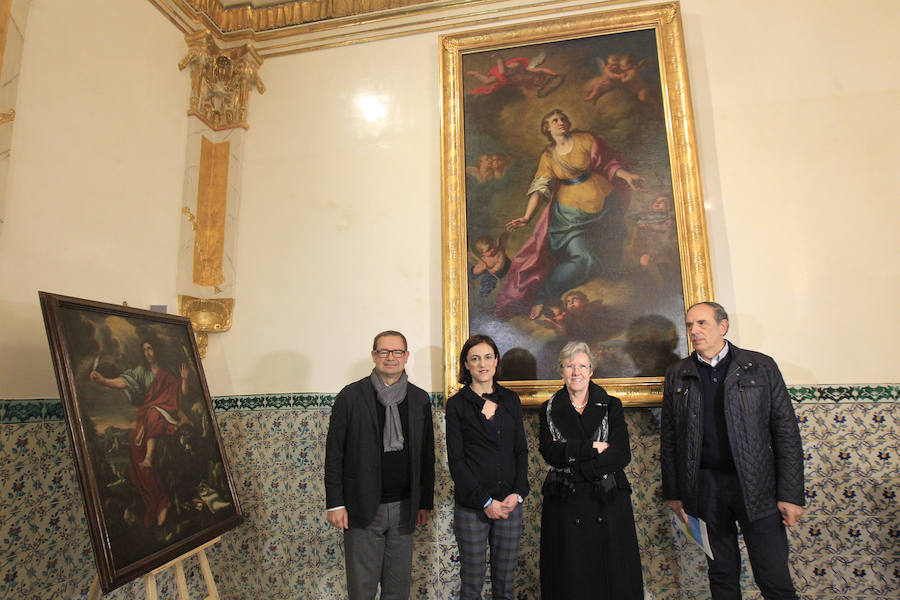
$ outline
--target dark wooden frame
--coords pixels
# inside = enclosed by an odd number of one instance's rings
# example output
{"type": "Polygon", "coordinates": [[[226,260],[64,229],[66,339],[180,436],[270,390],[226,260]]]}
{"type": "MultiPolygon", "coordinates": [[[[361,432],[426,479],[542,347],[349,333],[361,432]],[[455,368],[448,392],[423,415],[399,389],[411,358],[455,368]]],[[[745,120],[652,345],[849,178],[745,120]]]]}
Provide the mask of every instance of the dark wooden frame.
{"type": "Polygon", "coordinates": [[[101,586],[104,592],[108,592],[171,561],[242,523],[244,519],[229,468],[190,322],[187,318],[43,292],[39,292],[41,306],[79,482],[83,497],[92,546],[101,586]],[[103,511],[102,499],[98,487],[98,475],[95,470],[86,437],[84,399],[79,397],[76,387],[74,357],[71,349],[73,340],[67,338],[61,313],[66,310],[120,317],[133,324],[161,328],[180,334],[183,341],[189,340],[190,349],[187,363],[195,374],[205,413],[201,418],[207,418],[224,472],[233,509],[221,519],[181,538],[175,537],[171,542],[147,555],[126,564],[118,564],[110,537],[110,524],[103,511]]]}

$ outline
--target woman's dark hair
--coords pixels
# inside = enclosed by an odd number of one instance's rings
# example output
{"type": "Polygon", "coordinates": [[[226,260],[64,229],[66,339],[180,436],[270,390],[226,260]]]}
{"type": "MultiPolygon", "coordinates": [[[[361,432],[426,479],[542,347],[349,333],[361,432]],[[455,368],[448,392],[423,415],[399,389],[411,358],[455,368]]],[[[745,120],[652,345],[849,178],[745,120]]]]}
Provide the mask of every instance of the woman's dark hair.
{"type": "MultiPolygon", "coordinates": [[[[491,337],[483,334],[474,334],[468,338],[461,348],[459,360],[458,375],[457,379],[458,383],[466,385],[472,383],[472,378],[471,374],[465,365],[468,353],[472,347],[482,343],[488,344],[492,349],[499,362],[499,351],[497,346],[491,337]]],[[[497,374],[495,370],[494,381],[496,381],[497,374]]]]}

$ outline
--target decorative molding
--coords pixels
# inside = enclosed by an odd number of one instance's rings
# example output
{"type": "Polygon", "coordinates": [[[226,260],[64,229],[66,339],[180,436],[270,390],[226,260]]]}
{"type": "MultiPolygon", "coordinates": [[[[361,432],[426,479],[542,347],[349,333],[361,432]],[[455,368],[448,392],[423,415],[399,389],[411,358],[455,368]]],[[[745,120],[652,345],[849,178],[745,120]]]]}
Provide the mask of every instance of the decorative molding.
{"type": "Polygon", "coordinates": [[[200,31],[185,35],[189,53],[177,64],[180,70],[190,67],[191,89],[189,114],[197,117],[212,129],[218,131],[239,127],[248,129],[247,116],[250,91],[255,88],[262,94],[266,89],[258,74],[258,69],[264,61],[251,44],[222,49],[208,31],[200,31]]]}
{"type": "Polygon", "coordinates": [[[15,121],[16,114],[15,109],[11,108],[8,112],[4,113],[0,113],[0,125],[11,122],[15,121]]]}
{"type": "Polygon", "coordinates": [[[262,57],[267,58],[437,31],[444,32],[459,28],[565,14],[623,4],[633,4],[635,0],[595,0],[591,2],[564,0],[431,0],[417,2],[406,0],[370,0],[356,3],[352,9],[334,12],[333,4],[351,4],[345,0],[317,1],[297,0],[272,6],[256,7],[247,5],[223,8],[217,0],[149,0],[172,24],[185,34],[204,32],[212,35],[223,48],[251,42],[262,57]],[[319,11],[330,3],[335,15],[347,12],[346,16],[337,16],[296,23],[294,6],[305,3],[319,11]]]}
{"type": "Polygon", "coordinates": [[[239,6],[225,7],[220,0],[149,0],[178,27],[201,26],[215,32],[223,38],[235,34],[243,36],[275,31],[281,29],[327,23],[341,24],[380,21],[440,10],[496,3],[501,0],[364,0],[360,2],[345,0],[290,0],[270,6],[255,6],[244,4],[239,6]]]}
{"type": "Polygon", "coordinates": [[[220,31],[229,33],[249,30],[260,32],[298,25],[371,14],[385,11],[407,13],[416,8],[429,7],[435,5],[458,5],[482,3],[469,0],[365,0],[358,2],[343,0],[296,0],[283,2],[270,6],[253,6],[247,4],[225,8],[220,0],[184,0],[193,10],[204,15],[212,21],[220,31]]]}
{"type": "MultiPolygon", "coordinates": [[[[836,385],[788,386],[793,403],[800,405],[825,404],[883,404],[900,403],[900,384],[869,384],[865,385],[836,385]]],[[[212,398],[216,412],[237,411],[293,410],[299,409],[326,408],[332,407],[337,394],[333,393],[285,393],[281,394],[268,394],[221,396],[212,398]]],[[[0,399],[0,424],[18,424],[63,421],[62,405],[58,399],[0,399]]],[[[430,397],[433,408],[441,410],[444,402],[443,392],[431,392],[430,397]]]]}

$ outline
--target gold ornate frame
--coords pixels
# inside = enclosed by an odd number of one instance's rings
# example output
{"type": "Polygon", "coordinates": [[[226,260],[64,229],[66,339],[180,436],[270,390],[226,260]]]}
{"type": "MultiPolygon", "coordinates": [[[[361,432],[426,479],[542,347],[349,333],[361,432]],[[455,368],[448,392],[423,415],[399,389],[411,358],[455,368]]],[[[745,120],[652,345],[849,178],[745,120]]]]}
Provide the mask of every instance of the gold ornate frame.
{"type": "MultiPolygon", "coordinates": [[[[603,12],[441,36],[440,49],[442,96],[442,239],[445,397],[452,395],[461,387],[455,383],[459,349],[469,334],[469,312],[467,272],[466,171],[464,146],[463,77],[462,56],[469,53],[522,47],[532,44],[562,41],[651,29],[655,32],[666,133],[672,178],[672,186],[685,306],[713,298],[708,245],[682,31],[678,2],[603,12]]],[[[596,380],[609,392],[630,406],[652,406],[661,403],[663,377],[632,377],[596,380]]],[[[524,405],[538,405],[560,386],[560,380],[536,380],[532,381],[503,381],[504,385],[518,392],[524,405]]]]}

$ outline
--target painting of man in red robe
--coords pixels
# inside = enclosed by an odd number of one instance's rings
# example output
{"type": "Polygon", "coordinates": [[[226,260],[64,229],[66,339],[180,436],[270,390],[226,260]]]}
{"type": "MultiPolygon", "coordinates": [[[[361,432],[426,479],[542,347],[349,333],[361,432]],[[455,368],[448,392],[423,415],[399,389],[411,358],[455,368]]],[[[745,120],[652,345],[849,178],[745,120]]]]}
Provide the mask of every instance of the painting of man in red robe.
{"type": "Polygon", "coordinates": [[[223,442],[189,319],[180,316],[41,292],[40,296],[65,417],[102,590],[108,592],[191,551],[242,523],[243,517],[225,456],[223,442]]]}
{"type": "Polygon", "coordinates": [[[160,365],[151,341],[141,342],[141,350],[146,363],[127,370],[116,378],[107,378],[94,369],[90,374],[90,380],[106,387],[123,390],[133,401],[139,401],[134,432],[131,437],[130,452],[130,478],[139,491],[145,507],[143,522],[144,527],[159,526],[165,522],[171,501],[164,489],[154,463],[154,458],[159,437],[174,435],[178,424],[187,421],[181,411],[182,394],[186,393],[188,369],[186,363],[180,366],[180,378],[160,365]]]}

